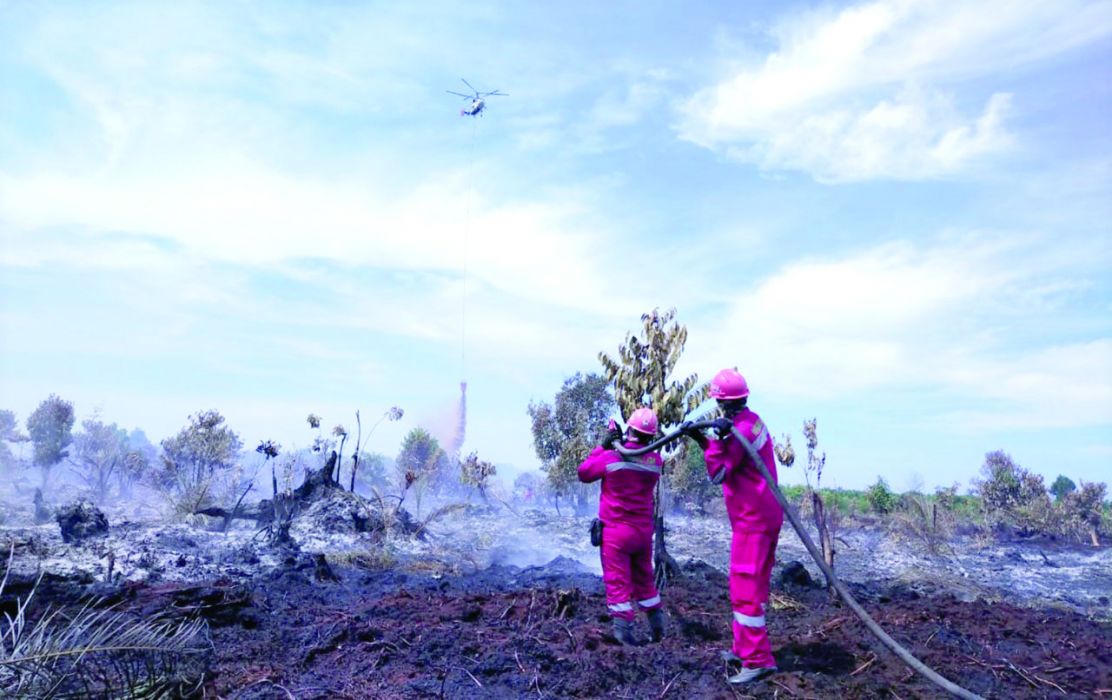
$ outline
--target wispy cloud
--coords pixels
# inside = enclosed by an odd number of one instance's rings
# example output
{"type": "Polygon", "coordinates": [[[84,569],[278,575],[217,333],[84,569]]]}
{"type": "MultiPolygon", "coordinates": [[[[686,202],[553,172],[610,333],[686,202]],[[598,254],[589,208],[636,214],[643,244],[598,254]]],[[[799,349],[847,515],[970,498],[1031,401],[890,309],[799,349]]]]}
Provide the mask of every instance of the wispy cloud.
{"type": "Polygon", "coordinates": [[[1106,37],[1112,32],[1112,4],[1079,0],[1047,4],[1030,0],[965,3],[958,1],[878,0],[831,11],[827,9],[788,17],[771,33],[779,46],[758,65],[749,66],[692,96],[682,107],[681,137],[769,170],[801,170],[824,182],[846,182],[879,178],[926,179],[961,173],[986,157],[1006,151],[1012,141],[1006,122],[1012,97],[1006,89],[961,99],[956,84],[1059,54],[1106,37]]]}
{"type": "Polygon", "coordinates": [[[816,400],[879,389],[932,393],[942,390],[961,400],[994,404],[979,417],[980,424],[1019,424],[1017,416],[1031,413],[1029,405],[1037,396],[1054,394],[1056,403],[1072,407],[1056,411],[1055,425],[1103,425],[1112,421],[1112,338],[1076,342],[1064,334],[1024,346],[1014,339],[1070,311],[1057,285],[1041,284],[1048,274],[1060,279],[1085,262],[1045,256],[1055,245],[1042,237],[968,235],[943,237],[929,244],[893,243],[869,249],[839,259],[793,262],[738,296],[723,319],[715,342],[695,345],[692,360],[707,368],[737,364],[781,395],[816,400]]]}

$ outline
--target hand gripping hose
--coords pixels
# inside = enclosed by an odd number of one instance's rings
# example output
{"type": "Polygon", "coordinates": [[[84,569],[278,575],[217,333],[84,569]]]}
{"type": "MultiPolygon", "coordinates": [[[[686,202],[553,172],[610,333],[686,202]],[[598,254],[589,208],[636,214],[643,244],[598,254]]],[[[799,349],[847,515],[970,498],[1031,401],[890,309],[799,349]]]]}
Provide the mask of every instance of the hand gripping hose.
{"type": "MultiPolygon", "coordinates": [[[[778,487],[757,451],[734,426],[732,434],[746,450],[783,509],[793,527],[809,553],[843,600],[874,635],[906,664],[925,678],[954,696],[968,700],[985,700],[982,697],[948,680],[927,666],[886,633],[859,603],[826,563],[817,547],[803,526],[797,514],[778,487]]],[[[614,449],[626,456],[634,456],[656,450],[682,436],[687,431],[678,430],[644,447],[631,449],[616,444],[614,449]]],[[[689,424],[688,429],[700,429],[712,427],[713,423],[708,420],[689,424]]]]}

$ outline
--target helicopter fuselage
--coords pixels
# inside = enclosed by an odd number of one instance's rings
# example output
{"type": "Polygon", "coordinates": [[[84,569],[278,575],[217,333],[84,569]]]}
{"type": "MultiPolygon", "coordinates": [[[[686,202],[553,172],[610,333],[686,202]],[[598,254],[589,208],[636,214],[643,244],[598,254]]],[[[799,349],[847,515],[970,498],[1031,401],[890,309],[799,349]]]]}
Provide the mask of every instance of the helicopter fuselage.
{"type": "Polygon", "coordinates": [[[476,116],[485,108],[485,101],[482,99],[474,99],[470,106],[461,110],[461,116],[476,116]]]}

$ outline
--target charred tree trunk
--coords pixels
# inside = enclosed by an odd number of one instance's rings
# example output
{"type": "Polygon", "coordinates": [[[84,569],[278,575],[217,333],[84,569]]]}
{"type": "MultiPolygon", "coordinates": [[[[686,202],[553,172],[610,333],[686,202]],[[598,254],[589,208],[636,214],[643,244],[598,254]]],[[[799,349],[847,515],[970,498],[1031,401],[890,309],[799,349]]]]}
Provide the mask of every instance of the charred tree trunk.
{"type": "Polygon", "coordinates": [[[224,522],[222,528],[222,532],[227,532],[232,520],[236,518],[243,500],[253,487],[253,482],[250,482],[237,501],[232,511],[224,516],[224,522]]]}
{"type": "Polygon", "coordinates": [[[663,503],[663,478],[657,482],[655,492],[653,518],[654,522],[654,542],[653,551],[655,583],[658,589],[663,589],[680,574],[680,567],[674,558],[667,552],[665,540],[664,508],[663,503]]]}
{"type": "Polygon", "coordinates": [[[332,456],[336,457],[334,478],[333,485],[342,489],[342,485],[340,481],[340,474],[342,466],[342,454],[347,436],[345,432],[341,437],[338,457],[335,452],[332,456]]]}
{"type": "MultiPolygon", "coordinates": [[[[830,529],[824,502],[817,490],[811,490],[811,497],[814,522],[819,536],[821,551],[826,564],[833,570],[835,553],[832,533],[830,529]]],[[[826,588],[833,592],[833,582],[826,576],[826,588]]]]}
{"type": "Polygon", "coordinates": [[[235,507],[230,511],[219,506],[193,510],[194,514],[225,518],[225,528],[232,519],[251,520],[269,527],[284,517],[290,521],[300,507],[327,489],[336,489],[333,482],[338,456],[333,451],[328,461],[320,470],[309,473],[302,484],[291,494],[278,493],[276,487],[276,477],[272,474],[272,486],[275,490],[273,500],[264,500],[249,508],[239,508],[248,491],[241,495],[235,507]]]}
{"type": "Polygon", "coordinates": [[[269,545],[275,547],[296,548],[296,544],[290,535],[290,530],[296,509],[295,496],[285,494],[281,494],[275,497],[272,506],[273,517],[267,530],[267,541],[269,545]]]}
{"type": "Polygon", "coordinates": [[[34,520],[35,524],[42,524],[50,522],[54,519],[50,509],[46,507],[41,488],[36,488],[34,494],[34,520]]]}
{"type": "Polygon", "coordinates": [[[589,506],[587,500],[587,496],[585,489],[577,488],[573,495],[575,509],[576,515],[584,515],[590,512],[589,506]]]}
{"type": "Polygon", "coordinates": [[[294,496],[300,500],[308,500],[318,491],[324,489],[335,488],[336,484],[334,475],[337,470],[338,460],[338,455],[334,450],[326,463],[321,469],[315,472],[311,472],[306,476],[305,480],[294,492],[294,496]]]}

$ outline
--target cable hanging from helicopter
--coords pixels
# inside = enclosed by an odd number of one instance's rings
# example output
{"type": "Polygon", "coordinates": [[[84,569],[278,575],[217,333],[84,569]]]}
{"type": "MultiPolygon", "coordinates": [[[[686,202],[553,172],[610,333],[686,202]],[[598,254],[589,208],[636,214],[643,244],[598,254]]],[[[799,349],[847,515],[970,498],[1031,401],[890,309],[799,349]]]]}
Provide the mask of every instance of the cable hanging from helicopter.
{"type": "Polygon", "coordinates": [[[465,94],[449,90],[445,90],[450,94],[456,95],[471,101],[470,105],[460,109],[460,116],[480,116],[486,106],[485,98],[492,96],[509,96],[497,90],[486,92],[480,92],[465,79],[461,78],[461,81],[473,92],[470,94],[465,94]]]}
{"type": "MultiPolygon", "coordinates": [[[[469,185],[466,216],[461,239],[462,276],[462,292],[460,302],[460,368],[462,377],[466,377],[467,373],[466,349],[467,345],[467,305],[469,273],[468,258],[472,213],[472,205],[475,195],[475,183],[472,175],[474,168],[475,141],[477,122],[471,121],[470,156],[467,161],[468,175],[466,180],[469,185]]],[[[460,110],[460,116],[481,116],[486,106],[486,98],[493,96],[509,96],[498,90],[480,92],[465,79],[461,77],[461,81],[471,90],[471,95],[448,90],[446,92],[470,101],[469,105],[460,110]]],[[[466,386],[466,379],[461,379],[461,388],[466,386]]]]}

